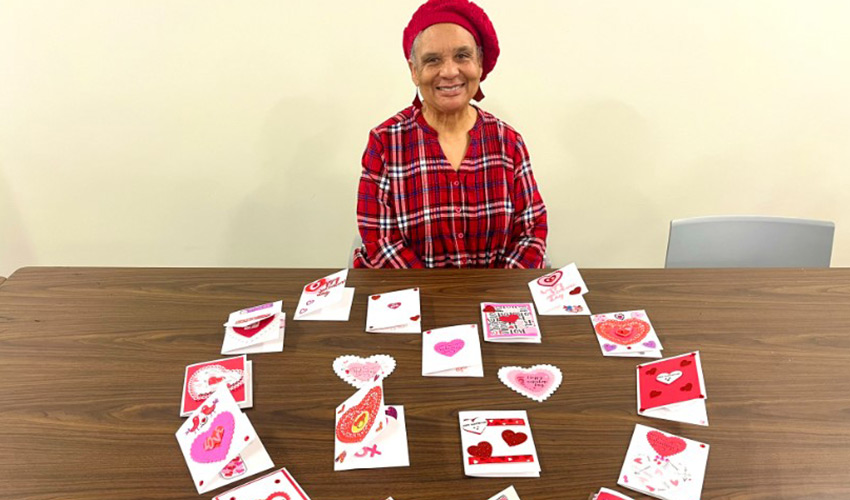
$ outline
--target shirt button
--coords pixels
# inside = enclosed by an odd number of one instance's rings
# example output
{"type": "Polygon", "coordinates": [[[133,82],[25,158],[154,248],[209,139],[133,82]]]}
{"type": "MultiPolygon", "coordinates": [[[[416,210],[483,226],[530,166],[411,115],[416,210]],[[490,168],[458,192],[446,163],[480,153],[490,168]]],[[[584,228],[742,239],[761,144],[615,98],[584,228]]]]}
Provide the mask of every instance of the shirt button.
{"type": "Polygon", "coordinates": [[[464,237],[464,233],[460,232],[462,233],[457,233],[457,237],[459,238],[463,238],[464,237]]]}
{"type": "Polygon", "coordinates": [[[453,183],[454,186],[459,186],[459,181],[455,180],[453,183]]]}

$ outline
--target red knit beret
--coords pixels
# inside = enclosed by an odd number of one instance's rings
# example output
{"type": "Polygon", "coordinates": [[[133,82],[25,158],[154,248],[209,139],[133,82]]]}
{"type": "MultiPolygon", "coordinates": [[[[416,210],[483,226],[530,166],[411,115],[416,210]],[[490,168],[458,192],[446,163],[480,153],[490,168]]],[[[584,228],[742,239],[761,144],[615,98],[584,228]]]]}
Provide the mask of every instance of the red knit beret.
{"type": "Polygon", "coordinates": [[[423,31],[434,24],[449,23],[458,25],[470,32],[483,53],[481,82],[495,66],[500,52],[497,35],[491,21],[483,10],[476,4],[468,0],[429,0],[417,9],[403,33],[403,48],[405,57],[409,60],[414,39],[423,31]]]}

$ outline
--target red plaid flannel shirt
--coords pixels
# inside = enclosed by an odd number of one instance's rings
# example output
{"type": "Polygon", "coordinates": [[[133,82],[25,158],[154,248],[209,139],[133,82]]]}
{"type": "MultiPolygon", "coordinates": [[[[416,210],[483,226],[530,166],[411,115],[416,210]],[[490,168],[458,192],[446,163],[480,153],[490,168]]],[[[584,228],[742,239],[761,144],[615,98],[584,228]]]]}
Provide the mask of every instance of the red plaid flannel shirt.
{"type": "Polygon", "coordinates": [[[428,125],[419,108],[411,106],[371,131],[369,141],[362,159],[363,169],[358,191],[357,218],[363,245],[355,250],[354,268],[480,267],[501,268],[543,268],[547,234],[547,213],[536,186],[524,140],[514,129],[485,111],[478,109],[478,117],[471,131],[468,152],[456,172],[444,156],[435,130],[428,125]]]}

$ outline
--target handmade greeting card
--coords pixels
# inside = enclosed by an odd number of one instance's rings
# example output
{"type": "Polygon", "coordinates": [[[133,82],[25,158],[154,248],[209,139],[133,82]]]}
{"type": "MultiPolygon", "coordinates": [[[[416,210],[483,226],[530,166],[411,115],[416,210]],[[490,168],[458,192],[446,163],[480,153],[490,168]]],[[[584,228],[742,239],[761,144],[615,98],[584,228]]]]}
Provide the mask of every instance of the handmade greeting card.
{"type": "Polygon", "coordinates": [[[421,333],[420,299],[418,287],[410,289],[371,295],[368,301],[366,331],[372,333],[421,333]]]}
{"type": "Polygon", "coordinates": [[[539,477],[540,473],[539,461],[531,433],[528,417],[526,411],[461,411],[459,415],[461,432],[462,454],[465,475],[479,477],[539,477]]]}
{"type": "Polygon", "coordinates": [[[590,312],[582,296],[588,292],[587,288],[575,264],[571,263],[567,266],[545,275],[528,283],[533,298],[538,311],[542,315],[588,315],[590,312]]]}
{"type": "Polygon", "coordinates": [[[488,500],[521,500],[517,493],[513,486],[509,486],[509,487],[493,496],[488,500]]]}
{"type": "Polygon", "coordinates": [[[283,350],[285,326],[285,315],[282,311],[282,301],[256,306],[231,313],[225,325],[225,334],[221,354],[251,354],[256,353],[279,352],[283,350]]]}
{"type": "Polygon", "coordinates": [[[344,269],[338,272],[308,284],[303,289],[294,318],[296,320],[339,321],[348,321],[354,296],[354,288],[348,288],[344,286],[347,278],[348,269],[344,269]]]}
{"type": "Polygon", "coordinates": [[[705,401],[707,397],[699,353],[697,351],[682,355],[643,364],[637,366],[637,398],[638,414],[649,417],[707,426],[708,420],[705,401]]]}
{"type": "Polygon", "coordinates": [[[541,343],[541,334],[533,306],[529,303],[494,303],[486,302],[481,304],[483,333],[485,341],[500,342],[522,342],[541,343]]]}
{"type": "Polygon", "coordinates": [[[630,357],[648,357],[652,358],[661,357],[662,346],[644,310],[620,312],[601,314],[590,316],[603,356],[630,357]]]}
{"type": "Polygon", "coordinates": [[[222,384],[226,384],[238,406],[242,408],[250,408],[252,404],[252,363],[243,356],[228,358],[188,365],[185,369],[180,415],[181,417],[190,415],[196,409],[222,384]]]}
{"type": "Polygon", "coordinates": [[[632,437],[618,481],[618,485],[664,500],[691,500],[700,499],[709,449],[707,444],[665,433],[649,427],[637,424],[632,437]]]}
{"type": "Polygon", "coordinates": [[[175,434],[197,491],[201,494],[269,469],[274,465],[249,420],[239,409],[226,384],[220,384],[216,390],[198,409],[193,412],[175,434]]]}
{"type": "Polygon", "coordinates": [[[632,498],[622,494],[616,491],[606,488],[600,488],[599,492],[595,493],[591,500],[633,500],[632,498]]]}
{"type": "Polygon", "coordinates": [[[387,405],[385,410],[386,418],[386,429],[367,445],[362,446],[359,451],[346,451],[338,439],[335,445],[335,452],[334,471],[340,471],[357,469],[376,468],[401,467],[409,466],[409,460],[404,410],[404,406],[397,406],[387,405]]]}
{"type": "Polygon", "coordinates": [[[336,420],[335,429],[335,463],[341,463],[350,455],[362,452],[364,448],[372,445],[376,438],[387,429],[388,417],[384,403],[384,398],[382,381],[364,386],[336,408],[335,415],[336,420]]]}
{"type": "Polygon", "coordinates": [[[516,366],[508,366],[500,368],[498,374],[499,379],[511,389],[522,395],[539,402],[543,402],[556,391],[562,381],[562,374],[560,369],[552,365],[542,364],[527,368],[516,366]]]}
{"type": "Polygon", "coordinates": [[[343,380],[357,388],[361,388],[367,385],[372,385],[384,379],[391,374],[396,365],[395,359],[388,355],[378,354],[365,358],[353,355],[346,355],[336,358],[333,363],[334,372],[343,380]]]}
{"type": "Polygon", "coordinates": [[[483,377],[483,368],[478,330],[477,324],[467,324],[425,331],[422,335],[422,376],[461,377],[483,377]]]}
{"type": "Polygon", "coordinates": [[[213,500],[311,500],[285,467],[214,497],[213,500]]]}

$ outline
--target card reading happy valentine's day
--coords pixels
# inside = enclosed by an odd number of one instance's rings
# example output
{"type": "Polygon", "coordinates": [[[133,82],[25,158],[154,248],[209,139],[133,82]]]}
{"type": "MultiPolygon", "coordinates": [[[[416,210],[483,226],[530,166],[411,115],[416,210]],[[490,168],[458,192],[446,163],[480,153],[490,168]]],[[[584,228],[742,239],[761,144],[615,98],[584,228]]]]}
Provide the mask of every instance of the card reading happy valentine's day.
{"type": "Polygon", "coordinates": [[[509,487],[493,496],[488,500],[521,500],[517,493],[513,486],[509,486],[509,487]]]}
{"type": "Polygon", "coordinates": [[[175,434],[197,491],[201,494],[261,472],[274,466],[248,418],[241,412],[225,384],[220,384],[216,390],[184,423],[175,434]]]}
{"type": "Polygon", "coordinates": [[[367,445],[362,446],[359,451],[347,452],[342,448],[342,444],[338,439],[335,444],[335,452],[334,471],[361,469],[397,467],[404,467],[409,466],[409,460],[405,419],[403,406],[385,405],[386,429],[367,445]]]}
{"type": "Polygon", "coordinates": [[[541,343],[541,334],[533,306],[529,303],[494,303],[486,302],[481,304],[483,333],[485,341],[500,342],[522,342],[541,343]]]}
{"type": "Polygon", "coordinates": [[[539,477],[540,473],[539,461],[531,433],[528,417],[526,411],[461,411],[459,415],[464,472],[466,476],[481,477],[539,477]]]}
{"type": "Polygon", "coordinates": [[[371,295],[368,302],[366,325],[366,331],[372,333],[421,333],[420,297],[418,287],[408,289],[371,295]]]}
{"type": "Polygon", "coordinates": [[[592,498],[592,500],[633,500],[632,498],[613,490],[602,487],[592,498]]]}
{"type": "Polygon", "coordinates": [[[708,419],[705,401],[707,396],[699,352],[695,352],[642,364],[637,366],[637,396],[638,415],[698,425],[708,426],[708,419]]]}
{"type": "Polygon", "coordinates": [[[707,444],[665,433],[637,423],[619,476],[618,485],[664,500],[691,500],[700,499],[709,450],[707,444]]]}
{"type": "Polygon", "coordinates": [[[542,364],[527,368],[516,366],[508,366],[500,368],[498,372],[498,377],[506,386],[522,395],[539,402],[543,402],[556,391],[562,381],[562,374],[560,369],[552,365],[542,364]]]}
{"type": "Polygon", "coordinates": [[[365,447],[370,446],[375,439],[387,429],[388,417],[384,403],[382,380],[377,383],[366,385],[361,388],[335,409],[335,463],[344,461],[349,456],[363,451],[365,447]]]}
{"type": "Polygon", "coordinates": [[[589,292],[575,264],[571,263],[567,266],[545,275],[528,283],[536,306],[540,315],[589,315],[590,312],[582,296],[589,292]]]}
{"type": "Polygon", "coordinates": [[[448,327],[425,331],[422,335],[422,376],[463,377],[483,377],[483,367],[478,329],[477,324],[467,324],[448,327]]]}
{"type": "Polygon", "coordinates": [[[344,269],[338,272],[310,283],[305,286],[299,301],[294,318],[296,320],[339,321],[348,321],[355,290],[344,286],[347,279],[348,269],[344,269]]]}
{"type": "Polygon", "coordinates": [[[285,315],[282,311],[282,301],[256,306],[231,313],[225,325],[225,333],[221,354],[249,354],[275,352],[279,352],[283,350],[285,328],[285,315]]]}
{"type": "Polygon", "coordinates": [[[661,357],[663,348],[644,310],[637,310],[602,314],[590,316],[603,356],[630,357],[647,357],[654,358],[661,357]]]}
{"type": "Polygon", "coordinates": [[[228,358],[188,365],[185,369],[180,415],[182,417],[190,415],[196,409],[217,389],[219,384],[226,384],[230,389],[231,394],[240,408],[250,408],[252,404],[252,382],[251,371],[252,363],[243,356],[228,358]]]}
{"type": "Polygon", "coordinates": [[[367,385],[371,385],[388,377],[393,371],[396,366],[396,362],[394,358],[388,355],[379,354],[363,358],[359,356],[351,355],[346,355],[336,358],[333,363],[333,367],[334,371],[341,379],[359,389],[367,385]]]}
{"type": "Polygon", "coordinates": [[[311,500],[285,467],[214,497],[213,500],[311,500]]]}

